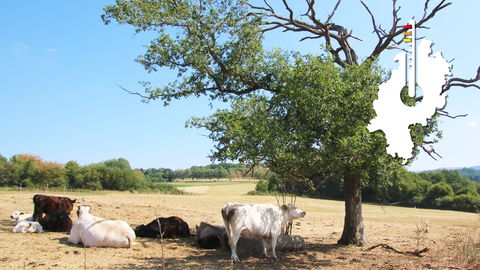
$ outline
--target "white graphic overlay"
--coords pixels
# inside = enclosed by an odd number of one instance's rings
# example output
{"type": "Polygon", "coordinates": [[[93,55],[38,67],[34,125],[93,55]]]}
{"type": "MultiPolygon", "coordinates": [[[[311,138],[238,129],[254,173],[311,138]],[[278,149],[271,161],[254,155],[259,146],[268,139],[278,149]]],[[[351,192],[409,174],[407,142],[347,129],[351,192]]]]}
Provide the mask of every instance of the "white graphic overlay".
{"type": "MultiPolygon", "coordinates": [[[[402,90],[407,84],[407,53],[400,53],[395,56],[395,61],[399,62],[399,69],[392,70],[390,79],[379,86],[378,100],[374,101],[373,105],[377,115],[370,123],[367,127],[370,132],[381,130],[384,132],[387,140],[387,153],[393,156],[397,155],[405,161],[412,157],[412,153],[414,145],[411,138],[409,126],[416,124],[427,125],[427,120],[433,116],[438,109],[442,109],[446,103],[446,94],[441,95],[442,87],[446,81],[446,76],[450,74],[451,65],[442,57],[441,52],[432,53],[431,47],[433,42],[429,40],[421,40],[416,57],[417,63],[411,63],[409,73],[409,96],[415,96],[415,87],[421,88],[423,95],[423,99],[411,107],[406,105],[402,102],[400,94],[402,90]]],[[[415,60],[415,56],[411,56],[409,60],[415,60]]]]}

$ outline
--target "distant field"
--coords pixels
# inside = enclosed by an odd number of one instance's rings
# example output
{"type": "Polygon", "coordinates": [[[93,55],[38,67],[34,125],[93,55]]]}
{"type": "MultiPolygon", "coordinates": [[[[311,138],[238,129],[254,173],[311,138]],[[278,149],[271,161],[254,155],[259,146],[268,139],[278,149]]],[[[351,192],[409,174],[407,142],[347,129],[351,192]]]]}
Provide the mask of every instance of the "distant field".
{"type": "MultiPolygon", "coordinates": [[[[295,252],[277,252],[278,260],[265,259],[259,254],[240,254],[241,263],[233,265],[233,269],[468,269],[464,250],[468,242],[480,238],[480,216],[476,214],[450,211],[429,210],[388,206],[363,205],[363,213],[367,246],[383,243],[400,250],[411,250],[428,247],[429,251],[422,257],[402,255],[380,248],[369,251],[361,247],[335,245],[343,230],[344,202],[304,198],[297,198],[297,206],[308,212],[304,218],[295,223],[293,233],[306,238],[307,250],[295,252]],[[430,223],[428,232],[417,234],[417,228],[426,222],[430,223]]],[[[0,269],[160,269],[162,261],[162,246],[159,240],[139,238],[131,249],[86,248],[67,244],[68,235],[61,233],[48,233],[24,235],[10,233],[13,227],[9,214],[15,209],[33,212],[32,196],[38,192],[22,191],[0,191],[0,269]]],[[[255,182],[205,182],[201,183],[172,183],[180,188],[203,191],[184,195],[166,195],[158,193],[102,192],[51,192],[55,194],[75,198],[79,204],[93,205],[92,213],[101,217],[126,220],[132,227],[149,222],[157,217],[175,215],[184,219],[193,230],[201,221],[216,224],[222,224],[220,209],[227,201],[277,203],[274,196],[249,196],[244,194],[255,188],[255,182]]],[[[232,269],[227,251],[203,250],[195,247],[195,238],[184,240],[165,239],[163,249],[166,269],[232,269]]],[[[72,220],[77,220],[72,211],[72,220]]]]}
{"type": "Polygon", "coordinates": [[[252,181],[247,181],[237,182],[230,181],[226,182],[174,182],[168,183],[173,186],[188,193],[210,195],[220,195],[224,194],[237,195],[247,194],[246,193],[255,189],[256,182],[252,181]]]}

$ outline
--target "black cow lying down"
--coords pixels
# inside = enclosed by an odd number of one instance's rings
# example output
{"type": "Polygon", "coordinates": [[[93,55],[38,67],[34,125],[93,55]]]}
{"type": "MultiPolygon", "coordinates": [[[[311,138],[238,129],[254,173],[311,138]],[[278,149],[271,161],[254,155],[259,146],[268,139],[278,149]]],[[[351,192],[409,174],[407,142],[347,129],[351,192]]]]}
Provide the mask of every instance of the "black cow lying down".
{"type": "Polygon", "coordinates": [[[72,225],[72,221],[68,214],[64,212],[59,212],[61,213],[51,213],[47,214],[40,219],[39,222],[42,226],[44,230],[52,232],[70,232],[72,225]]]}
{"type": "Polygon", "coordinates": [[[161,238],[159,224],[161,225],[161,233],[163,234],[162,238],[185,238],[190,237],[190,230],[188,224],[180,218],[175,216],[165,218],[161,217],[154,220],[146,225],[140,225],[135,228],[135,233],[137,237],[156,238],[161,238]]]}
{"type": "Polygon", "coordinates": [[[224,226],[213,225],[203,222],[202,221],[198,227],[197,225],[196,238],[199,247],[207,249],[220,249],[220,248],[224,249],[228,248],[228,238],[224,226]]]}

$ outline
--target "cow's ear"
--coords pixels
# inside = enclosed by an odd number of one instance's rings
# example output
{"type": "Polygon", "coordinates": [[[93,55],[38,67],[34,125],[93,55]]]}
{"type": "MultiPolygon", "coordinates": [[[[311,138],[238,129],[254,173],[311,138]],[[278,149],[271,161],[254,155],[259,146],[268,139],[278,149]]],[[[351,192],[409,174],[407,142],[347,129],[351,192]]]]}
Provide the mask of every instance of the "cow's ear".
{"type": "Polygon", "coordinates": [[[288,208],[287,205],[283,205],[282,204],[281,209],[285,211],[289,209],[288,208]]]}

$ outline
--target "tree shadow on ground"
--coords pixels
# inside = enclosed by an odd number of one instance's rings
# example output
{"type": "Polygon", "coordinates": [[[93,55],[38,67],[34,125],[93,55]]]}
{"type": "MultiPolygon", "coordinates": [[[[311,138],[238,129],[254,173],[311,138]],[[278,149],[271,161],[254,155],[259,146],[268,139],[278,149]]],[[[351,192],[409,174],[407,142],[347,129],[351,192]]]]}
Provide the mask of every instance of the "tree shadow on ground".
{"type": "MultiPolygon", "coordinates": [[[[133,263],[112,266],[117,269],[162,269],[162,264],[167,269],[270,269],[311,269],[332,266],[333,261],[318,257],[319,254],[331,252],[342,246],[334,244],[307,244],[305,250],[293,251],[277,251],[277,260],[270,257],[265,258],[261,252],[245,252],[239,253],[240,263],[232,263],[230,256],[230,251],[222,249],[217,250],[196,248],[188,253],[190,254],[184,257],[180,256],[176,257],[161,258],[161,254],[155,257],[142,257],[141,265],[133,263]]],[[[194,240],[182,240],[177,243],[195,245],[194,240]]],[[[152,240],[158,241],[157,238],[152,240]]]]}

